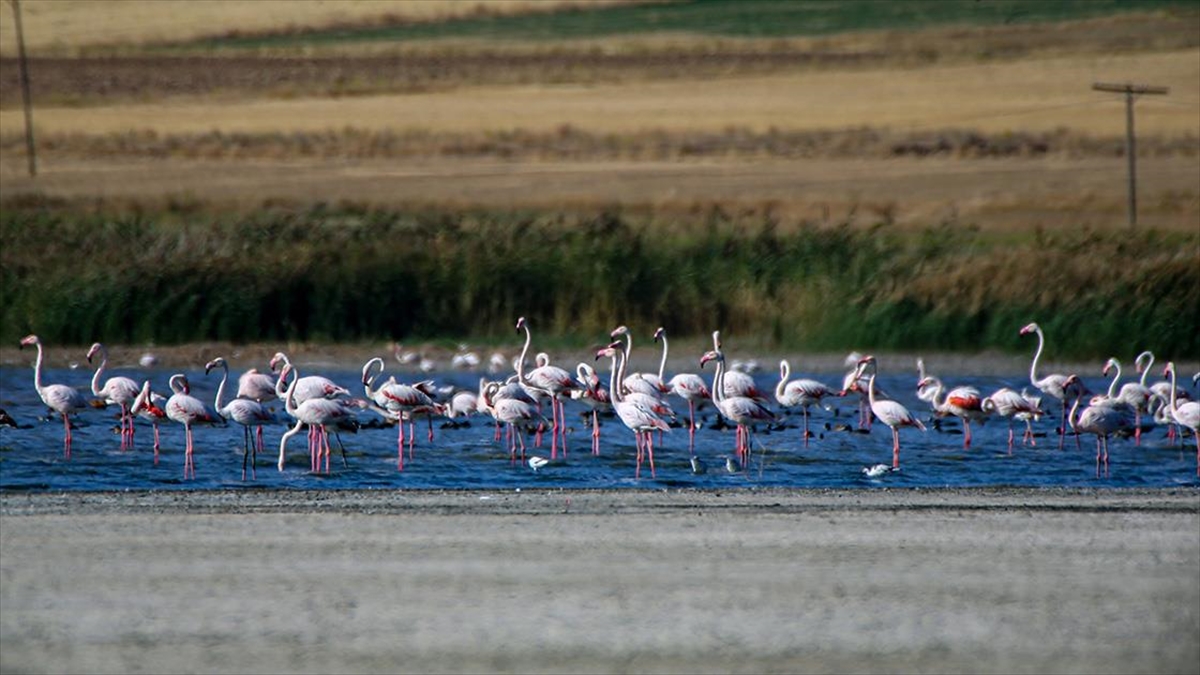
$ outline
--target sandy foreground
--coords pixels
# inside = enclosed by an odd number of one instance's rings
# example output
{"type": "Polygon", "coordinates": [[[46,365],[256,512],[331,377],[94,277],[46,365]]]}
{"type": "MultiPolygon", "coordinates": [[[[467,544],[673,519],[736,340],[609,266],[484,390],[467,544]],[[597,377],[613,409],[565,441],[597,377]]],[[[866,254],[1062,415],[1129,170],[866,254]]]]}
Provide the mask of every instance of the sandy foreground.
{"type": "Polygon", "coordinates": [[[1200,492],[1193,490],[1004,490],[746,491],[271,491],[0,494],[0,670],[4,672],[955,672],[1200,673],[1200,492]]]}

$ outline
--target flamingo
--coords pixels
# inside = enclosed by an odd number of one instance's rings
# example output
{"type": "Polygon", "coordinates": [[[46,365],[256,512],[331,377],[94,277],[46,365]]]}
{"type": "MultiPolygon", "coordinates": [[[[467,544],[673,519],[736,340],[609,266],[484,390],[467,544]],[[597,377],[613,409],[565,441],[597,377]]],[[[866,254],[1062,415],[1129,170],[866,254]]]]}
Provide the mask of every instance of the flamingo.
{"type": "MultiPolygon", "coordinates": [[[[335,424],[354,419],[355,411],[342,399],[311,398],[302,402],[297,402],[296,393],[301,378],[295,377],[287,387],[284,399],[286,412],[297,420],[296,425],[281,437],[278,461],[278,471],[284,471],[286,445],[289,438],[299,432],[300,428],[306,424],[309,428],[310,471],[316,472],[321,470],[321,457],[324,456],[324,472],[329,473],[329,458],[331,451],[328,439],[328,425],[335,424]]],[[[280,374],[280,381],[285,381],[294,370],[290,364],[285,364],[280,374]]],[[[347,462],[343,447],[342,456],[344,466],[347,462]]]]}
{"type": "MultiPolygon", "coordinates": [[[[712,401],[722,416],[731,421],[737,426],[735,450],[743,467],[749,466],[751,450],[751,433],[758,424],[778,422],[776,416],[757,399],[744,396],[733,396],[726,393],[724,378],[727,374],[724,354],[719,348],[705,353],[700,360],[701,369],[709,361],[716,361],[716,369],[711,390],[712,401]]],[[[714,344],[719,345],[719,331],[714,331],[714,344]]]]}
{"type": "Polygon", "coordinates": [[[971,420],[983,421],[988,413],[982,407],[982,399],[979,391],[975,387],[967,386],[956,387],[947,393],[940,379],[934,376],[927,376],[918,383],[918,392],[924,391],[928,392],[928,400],[939,415],[955,415],[964,421],[964,449],[969,448],[972,440],[971,429],[971,420]],[[944,392],[945,398],[941,398],[944,392]]]}
{"type": "Polygon", "coordinates": [[[696,426],[695,415],[696,404],[708,399],[711,393],[703,380],[699,375],[692,373],[678,373],[667,382],[671,389],[671,393],[687,401],[689,409],[689,452],[694,454],[694,439],[696,426]]]}
{"type": "MultiPolygon", "coordinates": [[[[1134,412],[1132,406],[1120,401],[1102,396],[1093,397],[1086,408],[1076,414],[1083,397],[1078,395],[1073,403],[1068,417],[1072,430],[1078,434],[1089,433],[1096,435],[1097,441],[1096,470],[1099,477],[1102,465],[1104,476],[1108,475],[1109,460],[1108,437],[1115,433],[1131,429],[1134,422],[1134,412]]],[[[1078,379],[1077,375],[1072,374],[1068,378],[1066,387],[1074,386],[1078,379]]]]}
{"type": "Polygon", "coordinates": [[[592,446],[592,454],[597,457],[600,453],[600,426],[598,417],[601,410],[610,410],[612,406],[610,391],[600,383],[600,378],[591,366],[582,362],[576,365],[576,378],[583,388],[571,392],[572,398],[582,403],[591,410],[592,446]]]}
{"type": "MultiPolygon", "coordinates": [[[[1032,332],[1037,334],[1038,346],[1031,363],[1030,372],[1030,383],[1044,394],[1059,400],[1061,404],[1060,441],[1059,449],[1063,450],[1067,425],[1067,393],[1064,386],[1069,376],[1061,374],[1051,374],[1042,379],[1038,379],[1036,372],[1039,359],[1044,349],[1045,339],[1043,331],[1037,323],[1029,323],[1020,330],[1019,334],[1023,336],[1032,332]]],[[[1083,386],[1080,381],[1079,386],[1083,386]]]]}
{"type": "Polygon", "coordinates": [[[184,478],[195,478],[193,427],[198,424],[215,425],[223,425],[227,422],[215,409],[190,394],[190,389],[186,375],[180,373],[172,376],[169,381],[173,394],[166,402],[165,411],[167,418],[184,425],[186,438],[184,472],[184,478]]]}
{"type": "MultiPolygon", "coordinates": [[[[1178,425],[1189,428],[1192,432],[1197,448],[1197,475],[1200,476],[1200,402],[1195,401],[1179,402],[1176,391],[1176,375],[1174,363],[1169,361],[1163,373],[1163,375],[1170,378],[1170,396],[1167,408],[1170,418],[1178,425]]],[[[1194,376],[1193,381],[1198,380],[1194,376]]]]}
{"type": "MultiPolygon", "coordinates": [[[[1149,389],[1139,382],[1126,382],[1117,392],[1117,385],[1121,375],[1121,367],[1119,361],[1114,357],[1108,359],[1102,371],[1103,375],[1107,376],[1110,370],[1116,370],[1107,392],[1107,398],[1122,401],[1133,407],[1135,415],[1134,428],[1135,445],[1140,445],[1142,413],[1148,411],[1149,402],[1152,394],[1149,389]]],[[[1147,356],[1152,357],[1151,352],[1144,352],[1136,358],[1135,364],[1139,367],[1142,359],[1147,356]]]]}
{"type": "MultiPolygon", "coordinates": [[[[651,373],[635,372],[627,375],[622,381],[625,391],[634,391],[661,398],[670,391],[663,382],[662,375],[665,364],[668,348],[665,338],[665,330],[661,327],[656,330],[654,338],[657,343],[661,337],[663,341],[663,350],[658,373],[651,373]]],[[[621,325],[610,332],[610,338],[616,340],[619,336],[623,336],[627,339],[624,348],[624,364],[627,369],[632,350],[632,337],[631,332],[626,325],[621,325]]]]}
{"type": "Polygon", "coordinates": [[[240,374],[238,381],[237,398],[251,399],[260,403],[266,403],[278,398],[275,385],[276,379],[264,373],[260,373],[256,368],[252,368],[240,374]]]}
{"type": "MultiPolygon", "coordinates": [[[[297,376],[295,397],[298,405],[310,399],[318,397],[330,399],[350,395],[350,391],[325,377],[312,375],[303,377],[299,377],[299,372],[283,352],[277,352],[269,362],[270,369],[274,371],[281,366],[293,366],[292,372],[297,376]]],[[[281,374],[275,385],[275,392],[277,397],[282,399],[285,394],[286,385],[281,374]]]]}
{"type": "Polygon", "coordinates": [[[552,443],[551,460],[556,459],[558,438],[561,433],[564,456],[567,450],[563,404],[561,399],[562,395],[578,388],[571,376],[566,370],[550,364],[547,355],[545,363],[526,374],[524,372],[525,357],[531,343],[531,332],[524,317],[520,317],[516,324],[516,331],[524,330],[526,337],[523,349],[517,363],[517,371],[518,381],[536,398],[546,397],[550,399],[552,411],[552,443]]]}
{"type": "MultiPolygon", "coordinates": [[[[393,377],[376,388],[375,380],[382,375],[384,363],[382,358],[374,357],[365,363],[362,369],[362,382],[367,398],[375,404],[375,409],[387,418],[396,421],[398,428],[398,470],[403,470],[404,423],[408,420],[410,429],[409,440],[409,454],[411,460],[415,435],[415,413],[433,408],[435,404],[428,394],[417,387],[412,385],[397,383],[393,377]],[[377,366],[378,372],[372,373],[377,366]]],[[[429,440],[433,440],[432,422],[430,422],[429,440]]]]}
{"type": "Polygon", "coordinates": [[[90,364],[96,354],[100,354],[100,363],[93,376],[91,386],[93,395],[101,399],[107,404],[117,404],[120,408],[121,440],[120,444],[121,450],[133,447],[134,437],[133,420],[128,408],[139,393],[139,387],[133,379],[122,376],[115,376],[107,379],[101,388],[100,381],[108,362],[108,352],[104,345],[98,342],[92,345],[87,353],[87,359],[90,364]]]}
{"type": "MultiPolygon", "coordinates": [[[[1168,441],[1174,443],[1176,436],[1176,426],[1167,409],[1173,391],[1178,401],[1188,401],[1193,400],[1190,392],[1180,387],[1171,385],[1170,381],[1163,380],[1147,386],[1152,396],[1150,406],[1154,408],[1158,414],[1154,415],[1155,420],[1167,424],[1168,441]]],[[[1139,362],[1143,356],[1147,357],[1147,364],[1141,369],[1142,375],[1140,382],[1145,387],[1146,379],[1154,362],[1154,355],[1147,351],[1138,356],[1139,362]]]]}
{"type": "Polygon", "coordinates": [[[258,401],[248,398],[234,398],[223,406],[222,402],[229,372],[227,363],[223,357],[218,357],[206,363],[205,370],[206,375],[214,368],[220,367],[222,371],[222,378],[217,390],[213,406],[221,416],[235,421],[244,427],[244,438],[242,480],[246,480],[246,466],[251,450],[250,426],[257,428],[255,441],[253,445],[253,461],[251,465],[252,476],[256,479],[257,454],[263,451],[262,434],[262,424],[273,421],[273,415],[258,401]]]}
{"type": "Polygon", "coordinates": [[[775,396],[777,401],[785,408],[801,407],[804,419],[804,443],[807,448],[810,434],[809,429],[809,409],[812,404],[820,405],[823,397],[837,395],[834,390],[822,383],[811,379],[800,379],[789,381],[791,372],[789,362],[784,358],[780,363],[780,382],[776,385],[775,396]]]}
{"type": "Polygon", "coordinates": [[[642,397],[623,392],[620,384],[623,373],[623,366],[618,362],[623,360],[624,353],[620,348],[622,344],[618,341],[597,352],[596,359],[606,356],[612,359],[609,390],[614,410],[623,423],[635,434],[636,460],[635,479],[640,478],[640,469],[644,454],[648,455],[652,478],[656,476],[655,471],[653,451],[653,431],[670,431],[670,425],[658,415],[650,404],[642,397]]]}
{"type": "Polygon", "coordinates": [[[67,385],[59,384],[42,385],[43,346],[38,335],[31,334],[22,339],[19,346],[22,348],[29,345],[36,345],[37,355],[34,368],[34,381],[35,389],[45,405],[62,416],[64,427],[64,454],[66,459],[70,459],[71,453],[72,437],[69,416],[73,413],[83,410],[89,405],[84,395],[74,388],[67,385]]]}
{"type": "Polygon", "coordinates": [[[905,426],[915,427],[924,432],[926,427],[901,404],[892,400],[877,398],[876,384],[877,370],[877,362],[874,356],[866,355],[859,360],[855,376],[855,387],[859,386],[857,381],[869,368],[871,372],[867,382],[868,401],[872,413],[891,429],[893,440],[893,470],[899,469],[900,436],[899,429],[905,426]]]}
{"type": "Polygon", "coordinates": [[[496,381],[485,384],[480,400],[489,413],[496,419],[497,423],[506,425],[511,460],[515,461],[517,441],[520,441],[522,461],[525,459],[525,451],[524,434],[530,430],[544,424],[545,420],[537,410],[534,403],[526,399],[501,395],[502,385],[496,381]]]}
{"type": "Polygon", "coordinates": [[[149,420],[152,424],[154,432],[154,463],[157,467],[159,455],[160,443],[159,422],[167,417],[163,408],[167,399],[158,394],[151,392],[150,380],[145,380],[141,389],[130,408],[131,415],[137,415],[149,420]]]}
{"type": "Polygon", "coordinates": [[[1014,438],[1012,423],[1013,419],[1023,419],[1026,423],[1026,431],[1023,437],[1023,443],[1035,444],[1033,437],[1030,420],[1045,413],[1040,408],[1040,398],[1030,398],[1009,388],[1005,387],[998,390],[981,401],[981,409],[987,413],[996,413],[1007,419],[1009,432],[1008,443],[1009,452],[1011,455],[1014,438]]]}
{"type": "MultiPolygon", "coordinates": [[[[869,404],[868,389],[866,379],[859,371],[859,363],[863,355],[856,351],[851,351],[844,360],[844,365],[849,366],[850,370],[844,375],[842,387],[837,396],[845,396],[854,392],[858,397],[859,414],[858,429],[871,430],[873,418],[869,404]]],[[[888,399],[892,398],[881,387],[876,385],[876,396],[881,399],[888,399]]],[[[923,372],[923,362],[918,358],[918,366],[919,372],[923,372]]]]}

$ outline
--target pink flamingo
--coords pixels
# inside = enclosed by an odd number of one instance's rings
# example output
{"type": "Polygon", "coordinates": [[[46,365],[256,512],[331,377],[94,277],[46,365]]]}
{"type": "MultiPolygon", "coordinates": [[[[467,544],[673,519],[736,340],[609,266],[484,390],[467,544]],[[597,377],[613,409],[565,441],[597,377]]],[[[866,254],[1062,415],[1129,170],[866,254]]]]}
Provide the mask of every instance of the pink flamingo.
{"type": "Polygon", "coordinates": [[[170,379],[170,386],[174,393],[166,402],[165,413],[168,418],[184,425],[186,438],[185,453],[184,478],[195,478],[193,427],[198,424],[223,425],[227,422],[217,411],[189,393],[190,389],[186,376],[182,374],[175,374],[170,379]]]}
{"type": "Polygon", "coordinates": [[[51,384],[43,386],[42,381],[43,347],[38,336],[32,334],[20,340],[20,347],[35,345],[37,350],[37,355],[34,368],[34,381],[35,389],[45,405],[62,416],[64,427],[64,454],[66,459],[70,459],[71,453],[72,437],[69,415],[82,410],[89,405],[84,395],[74,388],[64,384],[51,384]]]}
{"type": "Polygon", "coordinates": [[[656,476],[655,471],[653,449],[653,431],[670,431],[670,425],[659,416],[643,398],[631,393],[624,393],[620,385],[623,373],[623,366],[618,362],[623,360],[624,352],[620,349],[621,343],[615,342],[597,352],[596,359],[605,356],[612,359],[609,390],[615,412],[625,425],[634,433],[637,459],[634,479],[640,478],[640,469],[644,455],[648,455],[652,478],[656,476]]]}
{"type": "Polygon", "coordinates": [[[1026,429],[1022,442],[1035,445],[1030,421],[1035,417],[1045,414],[1040,408],[1040,398],[1030,398],[1009,388],[1001,388],[981,401],[981,409],[987,413],[997,413],[1008,420],[1008,448],[1011,455],[1014,439],[1014,433],[1012,423],[1014,419],[1023,419],[1026,423],[1026,429]]]}
{"type": "Polygon", "coordinates": [[[1176,375],[1174,363],[1169,361],[1163,373],[1163,375],[1170,378],[1170,395],[1167,407],[1168,414],[1175,423],[1191,430],[1197,447],[1197,475],[1200,476],[1200,402],[1195,401],[1179,402],[1176,391],[1176,375]]]}
{"type": "Polygon", "coordinates": [[[789,381],[791,372],[789,362],[784,358],[780,363],[780,382],[776,385],[775,395],[776,399],[782,407],[787,408],[802,407],[804,422],[804,444],[807,448],[810,435],[809,428],[809,409],[811,405],[820,405],[823,398],[827,396],[833,396],[837,394],[833,389],[818,381],[810,379],[800,379],[789,381]]]}
{"type": "MultiPolygon", "coordinates": [[[[664,329],[660,327],[656,331],[654,337],[655,341],[663,340],[663,350],[658,373],[632,372],[623,378],[622,383],[626,392],[639,392],[662,399],[671,390],[663,383],[662,376],[668,349],[664,329]]],[[[624,366],[627,370],[631,356],[632,348],[632,337],[631,332],[624,324],[610,331],[610,338],[614,340],[623,335],[627,339],[624,348],[624,366]]]]}
{"type": "Polygon", "coordinates": [[[138,415],[151,422],[154,433],[154,463],[157,467],[159,457],[160,441],[159,422],[166,418],[166,414],[163,408],[167,399],[151,391],[150,380],[145,380],[141,389],[130,408],[131,415],[138,415]]]}
{"type": "MultiPolygon", "coordinates": [[[[300,377],[299,372],[284,353],[279,352],[274,355],[269,363],[270,370],[274,371],[281,366],[293,366],[293,373],[297,376],[295,397],[298,404],[317,397],[330,399],[350,395],[349,390],[338,385],[328,378],[321,376],[311,376],[300,377]]],[[[276,396],[282,399],[285,394],[286,385],[282,373],[275,385],[276,396]]]]}
{"type": "Polygon", "coordinates": [[[132,416],[129,412],[129,407],[139,392],[138,384],[130,378],[122,376],[111,377],[100,387],[101,376],[107,366],[108,358],[107,349],[99,342],[93,344],[87,353],[87,360],[91,363],[96,354],[100,354],[100,364],[94,373],[91,385],[93,395],[101,399],[107,404],[117,404],[121,410],[120,420],[121,450],[132,449],[134,442],[134,430],[132,416]]]}
{"type": "MultiPolygon", "coordinates": [[[[1097,439],[1096,472],[1100,475],[1102,465],[1104,476],[1108,475],[1109,462],[1108,437],[1115,433],[1132,429],[1134,421],[1134,412],[1132,406],[1120,401],[1102,396],[1093,397],[1089,405],[1075,417],[1083,397],[1077,396],[1072,406],[1068,418],[1071,428],[1076,434],[1089,433],[1095,434],[1097,439]]],[[[1068,377],[1066,387],[1078,386],[1078,376],[1073,374],[1068,377]]]]}
{"type": "Polygon", "coordinates": [[[602,410],[609,410],[613,407],[609,390],[601,384],[599,376],[591,366],[585,363],[579,363],[576,367],[576,378],[582,388],[571,392],[572,398],[582,403],[591,410],[592,446],[592,454],[596,456],[600,455],[600,426],[598,414],[602,410]]]}
{"type": "MultiPolygon", "coordinates": [[[[329,473],[329,459],[331,452],[328,437],[328,425],[351,420],[355,417],[355,410],[342,400],[318,397],[308,399],[303,402],[297,402],[296,392],[300,378],[295,377],[287,387],[284,399],[286,412],[297,420],[296,425],[281,437],[278,461],[278,471],[284,471],[286,444],[289,438],[299,432],[300,428],[306,424],[309,428],[310,471],[315,472],[321,471],[321,458],[324,457],[324,472],[329,473]]],[[[285,381],[293,371],[291,364],[285,364],[280,375],[281,381],[285,381]]],[[[344,448],[341,456],[346,463],[344,448]]]]}
{"type": "Polygon", "coordinates": [[[854,379],[857,387],[857,380],[870,369],[870,374],[867,381],[868,402],[872,413],[891,429],[893,440],[893,470],[899,469],[900,438],[899,429],[905,426],[915,427],[924,432],[926,427],[901,404],[893,400],[877,398],[877,393],[875,381],[877,376],[877,362],[874,356],[868,355],[860,359],[854,379]]]}
{"type": "Polygon", "coordinates": [[[959,386],[945,393],[945,387],[939,378],[932,376],[927,376],[918,383],[918,391],[929,391],[929,401],[938,415],[952,415],[960,418],[964,425],[964,449],[969,449],[972,440],[971,421],[983,421],[988,413],[982,407],[982,398],[977,388],[969,386],[959,386]]]}
{"type": "Polygon", "coordinates": [[[1061,403],[1060,442],[1059,448],[1061,451],[1064,447],[1067,425],[1067,400],[1068,392],[1064,389],[1068,376],[1061,374],[1051,374],[1042,379],[1038,379],[1036,372],[1038,362],[1044,349],[1045,340],[1044,333],[1037,323],[1030,323],[1020,330],[1020,335],[1026,335],[1030,333],[1036,333],[1038,340],[1038,346],[1031,363],[1030,372],[1030,380],[1032,385],[1048,396],[1058,399],[1061,403]]]}
{"type": "MultiPolygon", "coordinates": [[[[1149,403],[1152,395],[1149,389],[1139,382],[1130,382],[1123,384],[1118,392],[1117,385],[1121,376],[1121,367],[1119,361],[1113,357],[1108,359],[1102,371],[1103,375],[1107,376],[1110,370],[1116,370],[1107,393],[1108,398],[1121,401],[1133,407],[1135,415],[1134,428],[1135,445],[1140,445],[1141,429],[1141,419],[1143,412],[1148,412],[1149,403]]],[[[1135,364],[1141,370],[1141,361],[1145,356],[1153,357],[1149,352],[1144,352],[1135,360],[1135,364]]]]}
{"type": "MultiPolygon", "coordinates": [[[[398,470],[403,470],[404,423],[409,422],[409,458],[412,459],[415,434],[415,414],[435,408],[435,404],[429,395],[416,386],[398,383],[393,376],[376,388],[375,381],[383,374],[384,362],[380,357],[374,357],[364,364],[362,371],[362,381],[366,395],[374,404],[378,412],[387,418],[395,421],[398,427],[398,470]],[[374,372],[377,366],[379,372],[374,372]]],[[[429,441],[433,440],[432,422],[430,420],[429,441]]]]}
{"type": "Polygon", "coordinates": [[[269,375],[260,372],[254,367],[240,374],[238,381],[237,398],[243,398],[265,403],[277,399],[278,395],[276,391],[276,379],[269,375]]]}
{"type": "MultiPolygon", "coordinates": [[[[735,424],[737,428],[736,434],[735,449],[742,467],[748,467],[751,454],[751,435],[754,428],[760,423],[775,423],[778,418],[758,400],[750,397],[728,395],[724,380],[727,374],[724,354],[719,348],[705,353],[699,362],[702,369],[708,361],[716,361],[716,369],[711,389],[712,401],[721,415],[735,424]]],[[[719,345],[719,331],[714,331],[714,344],[719,345]]]]}
{"type": "MultiPolygon", "coordinates": [[[[1164,380],[1152,384],[1148,386],[1152,396],[1152,404],[1156,411],[1155,420],[1167,424],[1167,437],[1169,442],[1174,443],[1176,439],[1176,426],[1167,410],[1172,391],[1179,401],[1188,401],[1193,400],[1190,392],[1180,387],[1172,385],[1169,381],[1164,380]]],[[[1148,357],[1148,362],[1142,370],[1141,384],[1145,386],[1146,379],[1154,361],[1154,355],[1148,351],[1139,356],[1139,363],[1142,356],[1148,357]]]]}
{"type": "Polygon", "coordinates": [[[248,398],[235,398],[223,405],[222,401],[229,373],[225,358],[217,357],[206,364],[205,369],[206,376],[213,368],[220,367],[223,372],[221,381],[217,389],[214,406],[218,413],[228,419],[232,419],[244,427],[244,438],[242,480],[246,480],[246,466],[251,450],[250,427],[254,425],[257,429],[255,441],[253,445],[253,460],[251,464],[252,475],[256,479],[257,454],[263,451],[262,432],[262,424],[273,421],[273,415],[258,401],[248,398]]]}
{"type": "Polygon", "coordinates": [[[524,317],[520,317],[516,324],[516,331],[524,330],[526,337],[523,349],[517,363],[518,381],[536,398],[545,397],[550,399],[552,411],[552,446],[551,459],[556,459],[558,438],[561,433],[564,456],[567,451],[562,395],[578,388],[571,376],[566,370],[550,364],[547,357],[545,363],[537,367],[526,375],[524,371],[525,358],[531,343],[531,332],[524,317]]]}
{"type": "Polygon", "coordinates": [[[712,394],[703,380],[699,375],[692,373],[678,373],[668,381],[672,394],[684,399],[688,403],[689,413],[689,452],[694,455],[694,440],[696,427],[695,410],[697,402],[706,401],[712,394]]]}
{"type": "Polygon", "coordinates": [[[484,406],[499,424],[505,424],[511,460],[515,461],[518,439],[521,447],[521,459],[525,460],[526,449],[523,435],[545,423],[544,417],[538,412],[535,404],[529,399],[501,395],[502,385],[496,381],[485,384],[481,400],[484,406]]]}

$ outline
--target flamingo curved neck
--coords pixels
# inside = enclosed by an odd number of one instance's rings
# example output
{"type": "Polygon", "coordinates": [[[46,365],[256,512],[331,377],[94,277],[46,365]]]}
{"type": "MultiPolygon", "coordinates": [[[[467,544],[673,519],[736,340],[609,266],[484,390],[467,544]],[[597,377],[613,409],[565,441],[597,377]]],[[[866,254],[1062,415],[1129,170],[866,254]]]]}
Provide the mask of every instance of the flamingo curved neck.
{"type": "Polygon", "coordinates": [[[169,386],[174,394],[182,394],[186,393],[186,387],[182,384],[185,378],[182,374],[174,374],[169,381],[169,386]]]}
{"type": "Polygon", "coordinates": [[[35,390],[40,394],[44,388],[42,383],[43,348],[39,340],[33,344],[35,344],[37,352],[34,369],[35,369],[34,378],[35,390]]]}
{"type": "Polygon", "coordinates": [[[663,344],[663,349],[658,372],[659,381],[662,382],[665,370],[665,365],[667,361],[669,347],[666,336],[664,332],[661,336],[663,344]]]}
{"type": "Polygon", "coordinates": [[[1135,361],[1137,367],[1141,368],[1141,373],[1140,384],[1144,389],[1146,386],[1146,380],[1153,365],[1155,359],[1153,353],[1146,351],[1139,355],[1135,361]],[[1140,366],[1144,358],[1147,362],[1145,366],[1140,366]]]}
{"type": "Polygon", "coordinates": [[[787,360],[781,360],[780,366],[781,370],[781,375],[780,380],[776,387],[775,394],[777,399],[783,399],[786,389],[786,385],[790,377],[790,365],[787,360]]]}
{"type": "Polygon", "coordinates": [[[377,378],[382,375],[384,368],[384,363],[382,358],[374,357],[364,365],[364,389],[367,397],[373,399],[375,394],[374,385],[377,378]],[[370,373],[378,365],[378,372],[373,374],[370,373]]]}
{"type": "Polygon", "coordinates": [[[1036,370],[1039,359],[1042,354],[1044,347],[1044,334],[1040,327],[1036,327],[1035,331],[1038,338],[1038,346],[1031,363],[1030,374],[1031,385],[1038,386],[1038,380],[1036,376],[1036,370]]]}
{"type": "Polygon", "coordinates": [[[524,345],[516,365],[518,381],[522,383],[525,381],[524,372],[524,368],[526,356],[531,343],[531,331],[525,323],[521,323],[526,335],[524,345]]]}
{"type": "Polygon", "coordinates": [[[214,403],[215,408],[219,411],[223,409],[222,401],[229,373],[227,363],[222,360],[221,365],[223,371],[222,378],[218,387],[214,403]]]}
{"type": "MultiPolygon", "coordinates": [[[[937,409],[941,410],[945,405],[944,395],[946,394],[944,384],[937,378],[930,378],[930,386],[933,392],[931,400],[931,404],[937,409]]],[[[872,377],[872,384],[873,382],[873,375],[872,377]]]]}
{"type": "Polygon", "coordinates": [[[97,396],[101,395],[101,389],[100,385],[102,374],[107,366],[108,354],[106,348],[101,346],[98,351],[100,355],[101,359],[100,363],[95,372],[92,379],[91,386],[93,395],[97,396]]]}
{"type": "Polygon", "coordinates": [[[610,375],[610,396],[613,403],[616,404],[623,403],[625,399],[619,383],[623,368],[620,350],[612,349],[611,360],[612,358],[612,365],[610,375]]]}
{"type": "Polygon", "coordinates": [[[1121,375],[1121,367],[1119,363],[1116,359],[1110,359],[1110,363],[1115,367],[1115,374],[1108,387],[1107,396],[1111,399],[1116,397],[1117,385],[1121,375]]]}
{"type": "Polygon", "coordinates": [[[1170,416],[1174,417],[1174,412],[1176,408],[1176,374],[1173,362],[1168,364],[1167,372],[1169,375],[1170,388],[1169,395],[1168,410],[1173,414],[1170,416]]]}

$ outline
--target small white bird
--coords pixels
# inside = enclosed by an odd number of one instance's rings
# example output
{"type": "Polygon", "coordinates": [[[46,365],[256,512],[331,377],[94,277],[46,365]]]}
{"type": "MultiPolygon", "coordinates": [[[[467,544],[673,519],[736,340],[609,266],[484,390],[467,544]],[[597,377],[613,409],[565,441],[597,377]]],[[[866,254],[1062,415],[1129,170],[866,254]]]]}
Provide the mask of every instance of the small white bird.
{"type": "Polygon", "coordinates": [[[862,467],[862,473],[869,478],[876,478],[886,474],[892,471],[892,468],[886,464],[881,463],[868,467],[862,467]]]}
{"type": "Polygon", "coordinates": [[[691,469],[692,473],[696,475],[706,474],[707,470],[707,465],[697,456],[692,456],[690,459],[691,469]]]}
{"type": "Polygon", "coordinates": [[[529,458],[527,463],[534,472],[538,472],[539,469],[545,466],[549,463],[549,460],[543,457],[537,456],[533,456],[529,458]]]}

